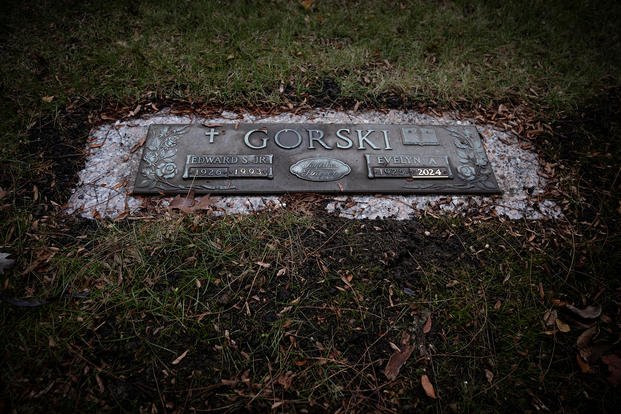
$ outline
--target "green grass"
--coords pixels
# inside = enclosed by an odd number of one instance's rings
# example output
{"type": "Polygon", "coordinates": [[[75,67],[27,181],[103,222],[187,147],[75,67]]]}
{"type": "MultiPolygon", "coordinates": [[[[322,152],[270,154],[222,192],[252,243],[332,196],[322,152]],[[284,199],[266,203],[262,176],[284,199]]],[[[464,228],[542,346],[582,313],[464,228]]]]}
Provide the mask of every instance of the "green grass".
{"type": "Polygon", "coordinates": [[[342,220],[301,217],[285,210],[274,217],[266,215],[222,219],[173,216],[163,220],[118,224],[101,224],[87,240],[78,240],[63,247],[63,257],[54,258],[46,272],[34,272],[29,283],[35,295],[55,293],[64,295],[44,308],[26,310],[4,306],[0,313],[4,333],[0,345],[9,359],[3,375],[10,401],[27,411],[38,411],[45,398],[61,411],[71,408],[63,404],[76,400],[74,409],[91,410],[116,407],[132,411],[169,402],[178,407],[241,409],[248,404],[258,410],[282,401],[286,410],[297,410],[311,404],[331,410],[338,408],[363,412],[373,408],[434,411],[452,404],[461,411],[494,412],[500,407],[527,409],[532,403],[529,391],[553,408],[578,409],[606,396],[607,388],[589,391],[593,400],[580,401],[566,377],[576,370],[565,354],[554,349],[570,346],[576,334],[543,335],[542,316],[550,304],[539,296],[539,285],[571,295],[571,286],[558,280],[546,269],[559,264],[554,252],[534,253],[524,237],[508,238],[500,235],[505,226],[500,223],[470,226],[434,220],[422,224],[385,222],[361,223],[342,220]],[[416,350],[396,381],[388,382],[382,371],[391,352],[390,342],[398,344],[403,332],[411,332],[416,350]],[[424,372],[432,378],[441,400],[426,400],[418,382],[424,372]],[[56,384],[37,398],[29,390],[41,390],[46,381],[56,384]],[[542,384],[559,390],[559,399],[537,388],[542,384]],[[433,320],[431,332],[424,334],[421,327],[429,316],[433,320]],[[74,375],[58,377],[49,366],[74,375]],[[171,362],[187,350],[186,356],[178,365],[171,362]],[[64,388],[67,402],[54,398],[64,388]],[[495,380],[487,381],[485,370],[493,373],[495,380]],[[25,382],[11,383],[10,378],[24,378],[25,382]],[[320,244],[324,249],[309,255],[320,244]]]}
{"type": "Polygon", "coordinates": [[[26,112],[66,106],[75,97],[124,101],[156,96],[187,99],[232,107],[262,104],[284,104],[290,96],[296,102],[321,89],[322,79],[332,78],[340,87],[339,99],[373,103],[384,94],[395,93],[413,101],[434,102],[443,105],[461,99],[476,102],[519,100],[538,103],[559,112],[573,108],[596,89],[618,85],[621,57],[618,23],[619,7],[615,2],[501,2],[492,5],[481,2],[448,2],[442,3],[365,1],[360,3],[316,1],[308,11],[297,2],[271,1],[260,7],[252,3],[203,1],[176,6],[168,2],[133,2],[29,4],[6,4],[2,17],[2,87],[11,109],[26,112]],[[54,96],[52,103],[41,103],[42,96],[54,96]],[[285,87],[286,94],[278,92],[281,85],[285,87]]]}

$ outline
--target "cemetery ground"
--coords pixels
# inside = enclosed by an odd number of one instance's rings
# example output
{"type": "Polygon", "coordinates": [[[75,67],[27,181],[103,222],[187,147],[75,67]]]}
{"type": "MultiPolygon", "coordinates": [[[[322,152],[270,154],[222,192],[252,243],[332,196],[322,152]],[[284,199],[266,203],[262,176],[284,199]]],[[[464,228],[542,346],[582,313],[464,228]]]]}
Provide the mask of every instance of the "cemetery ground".
{"type": "Polygon", "coordinates": [[[499,412],[613,412],[621,403],[620,187],[621,51],[618,23],[621,9],[613,2],[506,2],[493,7],[483,2],[303,2],[184,3],[184,8],[150,2],[55,2],[36,4],[9,2],[0,6],[0,159],[0,413],[120,411],[137,412],[246,411],[313,412],[499,412]],[[216,217],[204,211],[164,210],[112,220],[88,220],[62,211],[84,161],[89,130],[105,121],[134,118],[166,108],[178,113],[210,114],[226,109],[270,114],[314,108],[412,110],[434,114],[448,111],[516,133],[523,143],[539,153],[549,182],[546,192],[563,208],[562,219],[512,220],[478,214],[441,214],[430,210],[405,221],[344,219],[324,212],[327,197],[310,194],[286,195],[286,207],[248,215],[216,217]]]}

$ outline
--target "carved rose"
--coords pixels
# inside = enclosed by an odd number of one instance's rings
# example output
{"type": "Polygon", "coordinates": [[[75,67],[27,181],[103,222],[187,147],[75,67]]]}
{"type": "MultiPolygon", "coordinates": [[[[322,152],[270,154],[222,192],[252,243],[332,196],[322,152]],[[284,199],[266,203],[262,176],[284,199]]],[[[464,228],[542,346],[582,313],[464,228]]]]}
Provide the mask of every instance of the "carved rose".
{"type": "Polygon", "coordinates": [[[177,173],[177,168],[175,164],[173,163],[161,163],[157,166],[156,173],[157,176],[165,179],[169,179],[174,177],[177,173]]]}
{"type": "Polygon", "coordinates": [[[464,179],[469,180],[473,180],[475,177],[475,173],[476,173],[475,169],[471,166],[467,165],[463,165],[457,168],[459,173],[464,179]]]}
{"type": "Polygon", "coordinates": [[[151,151],[146,151],[143,158],[147,163],[152,165],[153,164],[158,160],[157,154],[155,152],[151,151]]]}

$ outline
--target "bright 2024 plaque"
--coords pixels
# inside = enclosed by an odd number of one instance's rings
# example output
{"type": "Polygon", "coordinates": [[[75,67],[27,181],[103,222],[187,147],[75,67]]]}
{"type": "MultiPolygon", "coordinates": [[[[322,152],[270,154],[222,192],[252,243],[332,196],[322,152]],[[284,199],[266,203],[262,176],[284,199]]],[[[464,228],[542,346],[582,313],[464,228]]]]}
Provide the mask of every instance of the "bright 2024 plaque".
{"type": "Polygon", "coordinates": [[[156,124],[149,127],[133,191],[136,194],[186,194],[192,191],[197,194],[276,194],[292,192],[424,194],[488,194],[501,193],[477,130],[472,126],[445,126],[378,124],[259,124],[201,125],[168,125],[156,124]]]}

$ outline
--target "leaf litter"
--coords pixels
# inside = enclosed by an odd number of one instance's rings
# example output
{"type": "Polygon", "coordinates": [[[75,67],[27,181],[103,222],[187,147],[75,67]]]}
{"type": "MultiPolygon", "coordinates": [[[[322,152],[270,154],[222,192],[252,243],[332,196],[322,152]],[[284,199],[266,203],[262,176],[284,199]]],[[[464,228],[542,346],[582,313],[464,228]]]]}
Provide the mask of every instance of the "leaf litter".
{"type": "Polygon", "coordinates": [[[408,333],[404,333],[401,340],[400,347],[393,344],[391,345],[395,352],[390,357],[384,371],[384,375],[391,381],[396,379],[402,367],[412,354],[414,348],[410,342],[411,337],[408,333]]]}

